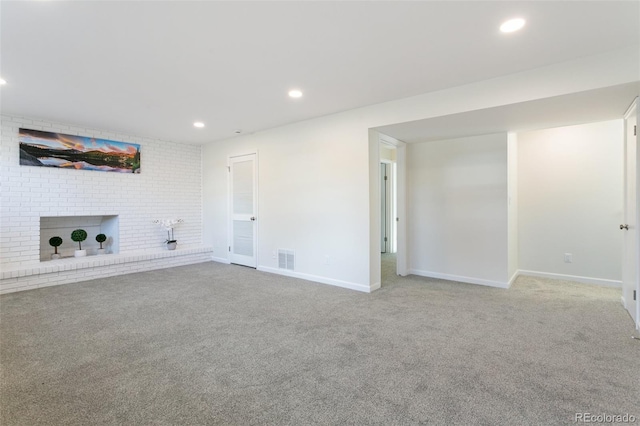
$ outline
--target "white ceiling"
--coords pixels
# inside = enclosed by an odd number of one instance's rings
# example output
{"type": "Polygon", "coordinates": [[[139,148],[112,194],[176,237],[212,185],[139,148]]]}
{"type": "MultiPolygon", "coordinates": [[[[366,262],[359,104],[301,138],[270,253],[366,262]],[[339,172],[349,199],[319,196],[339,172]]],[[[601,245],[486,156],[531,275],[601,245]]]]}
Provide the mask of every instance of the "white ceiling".
{"type": "Polygon", "coordinates": [[[1,1],[0,6],[0,75],[9,83],[0,89],[1,112],[36,117],[125,133],[193,143],[209,142],[233,136],[236,129],[252,132],[318,116],[456,86],[633,45],[640,47],[640,6],[639,2],[507,2],[206,2],[157,1],[117,2],[1,1]],[[506,35],[497,31],[501,21],[518,15],[528,20],[523,31],[506,35]],[[294,86],[304,91],[303,99],[290,100],[285,93],[294,86]],[[207,124],[203,130],[193,128],[192,123],[199,119],[207,124]]]}
{"type": "Polygon", "coordinates": [[[477,135],[505,132],[519,132],[617,119],[621,119],[633,100],[640,92],[640,83],[637,82],[600,89],[497,107],[385,126],[377,128],[380,132],[405,142],[410,143],[446,140],[477,135]]]}

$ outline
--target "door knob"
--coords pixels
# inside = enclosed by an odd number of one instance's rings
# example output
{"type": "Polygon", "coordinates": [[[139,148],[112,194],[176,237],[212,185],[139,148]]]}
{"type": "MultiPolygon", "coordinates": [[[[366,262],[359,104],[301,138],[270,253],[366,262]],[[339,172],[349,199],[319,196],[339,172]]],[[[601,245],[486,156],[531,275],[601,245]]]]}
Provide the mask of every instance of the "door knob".
{"type": "Polygon", "coordinates": [[[251,217],[250,219],[251,221],[255,221],[257,219],[255,217],[251,217]]]}
{"type": "Polygon", "coordinates": [[[620,227],[621,231],[623,229],[627,230],[629,229],[629,225],[628,224],[622,225],[621,223],[620,227]]]}

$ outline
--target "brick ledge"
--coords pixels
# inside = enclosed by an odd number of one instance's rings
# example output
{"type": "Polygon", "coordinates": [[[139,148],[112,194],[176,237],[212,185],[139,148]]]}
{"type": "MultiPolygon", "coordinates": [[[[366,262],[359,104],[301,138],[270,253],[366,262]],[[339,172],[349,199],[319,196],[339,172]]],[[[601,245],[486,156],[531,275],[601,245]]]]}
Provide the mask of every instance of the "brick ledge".
{"type": "Polygon", "coordinates": [[[2,280],[22,277],[98,267],[135,262],[147,261],[157,259],[184,256],[205,253],[213,253],[213,248],[206,246],[180,246],[175,250],[171,251],[164,249],[149,249],[116,254],[110,254],[77,258],[67,258],[49,261],[42,261],[37,263],[12,267],[13,266],[1,266],[2,272],[0,276],[2,280]]]}

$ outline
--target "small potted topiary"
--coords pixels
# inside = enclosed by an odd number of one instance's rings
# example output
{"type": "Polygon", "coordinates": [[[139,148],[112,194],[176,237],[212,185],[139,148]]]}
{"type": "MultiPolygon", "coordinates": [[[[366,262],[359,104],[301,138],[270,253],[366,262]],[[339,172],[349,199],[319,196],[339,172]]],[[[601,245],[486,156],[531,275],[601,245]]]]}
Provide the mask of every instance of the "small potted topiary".
{"type": "Polygon", "coordinates": [[[58,259],[62,256],[58,253],[58,248],[63,242],[62,238],[58,236],[53,237],[49,239],[49,243],[53,248],[54,246],[55,253],[50,255],[52,260],[58,259]]]}
{"type": "Polygon", "coordinates": [[[87,232],[85,230],[81,229],[75,229],[71,234],[71,239],[79,244],[79,249],[75,251],[74,255],[76,256],[74,257],[83,257],[87,255],[87,251],[82,249],[81,244],[81,242],[86,240],[87,236],[87,232]]]}
{"type": "Polygon", "coordinates": [[[102,255],[106,252],[102,245],[107,239],[106,235],[104,234],[98,234],[95,238],[95,240],[100,244],[100,248],[96,251],[98,255],[102,255]]]}

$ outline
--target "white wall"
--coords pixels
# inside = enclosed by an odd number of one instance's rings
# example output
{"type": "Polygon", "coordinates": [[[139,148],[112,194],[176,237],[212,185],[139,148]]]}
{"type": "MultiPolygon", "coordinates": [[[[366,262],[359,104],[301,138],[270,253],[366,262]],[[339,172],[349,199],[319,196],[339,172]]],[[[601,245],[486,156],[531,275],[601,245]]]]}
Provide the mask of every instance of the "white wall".
{"type": "MultiPolygon", "coordinates": [[[[11,270],[23,275],[33,272],[40,264],[40,240],[39,229],[41,216],[119,216],[119,252],[122,254],[152,250],[163,250],[166,232],[150,222],[154,219],[176,217],[184,219],[175,234],[181,248],[202,246],[201,146],[151,139],[21,117],[2,115],[0,149],[0,265],[5,272],[11,270]],[[43,167],[21,166],[19,162],[19,145],[18,132],[20,127],[39,130],[107,139],[141,144],[141,174],[127,174],[43,167]],[[25,270],[16,272],[22,266],[25,270]]],[[[15,289],[23,285],[15,280],[0,282],[0,290],[10,285],[15,289]]],[[[37,286],[48,279],[41,277],[40,281],[34,278],[24,286],[37,286]]],[[[72,282],[75,278],[69,275],[64,282],[72,282]]],[[[84,277],[83,273],[78,273],[76,281],[84,277]]],[[[64,240],[69,240],[71,236],[61,235],[64,240]]],[[[129,271],[141,269],[122,268],[129,271]]],[[[113,275],[113,270],[104,272],[113,275]]],[[[49,265],[55,262],[42,262],[49,265]]]]}
{"type": "Polygon", "coordinates": [[[610,121],[522,133],[518,134],[518,150],[519,268],[527,273],[536,273],[605,284],[619,285],[621,278],[622,234],[618,227],[622,220],[623,190],[623,120],[610,121]],[[572,253],[573,263],[564,263],[564,253],[572,253]]]}
{"type": "Polygon", "coordinates": [[[507,287],[507,134],[495,134],[452,140],[412,144],[407,146],[408,220],[408,252],[410,273],[502,287],[507,287]]]}
{"type": "Polygon", "coordinates": [[[293,275],[312,280],[368,291],[369,230],[368,211],[368,173],[367,128],[336,115],[325,118],[262,132],[208,145],[203,148],[206,243],[213,245],[216,261],[228,262],[227,210],[228,156],[258,151],[258,269],[286,273],[278,270],[277,259],[273,259],[273,252],[280,248],[296,250],[296,266],[293,275]]]}
{"type": "Polygon", "coordinates": [[[395,162],[396,160],[396,149],[394,148],[388,147],[381,144],[380,145],[380,160],[385,160],[388,162],[395,162]]]}
{"type": "MultiPolygon", "coordinates": [[[[258,264],[260,268],[272,270],[277,265],[271,257],[272,251],[280,247],[296,249],[299,259],[296,270],[297,274],[314,280],[368,291],[380,284],[379,225],[379,147],[377,138],[370,135],[368,129],[396,123],[504,105],[599,88],[636,81],[638,75],[637,53],[628,48],[617,51],[418,96],[370,106],[210,144],[203,148],[204,174],[204,243],[214,245],[217,260],[227,261],[227,191],[226,160],[228,155],[259,150],[260,183],[258,236],[259,240],[258,264]],[[328,266],[322,261],[327,254],[331,258],[328,266]]],[[[506,230],[502,240],[507,247],[506,230]]],[[[504,262],[503,275],[508,273],[504,262]]],[[[303,102],[313,102],[308,96],[303,102]]]]}
{"type": "Polygon", "coordinates": [[[507,138],[508,160],[508,255],[508,272],[509,282],[512,283],[517,276],[517,272],[519,267],[518,262],[519,257],[518,250],[519,243],[518,226],[518,148],[517,144],[518,138],[516,133],[508,133],[507,138]]]}
{"type": "MultiPolygon", "coordinates": [[[[40,216],[71,215],[120,215],[120,253],[162,248],[164,234],[148,222],[151,218],[179,216],[185,219],[176,236],[181,246],[199,246],[203,228],[204,242],[214,244],[217,260],[225,260],[228,252],[226,215],[227,187],[226,157],[259,149],[259,244],[258,263],[265,271],[276,266],[271,254],[278,247],[295,248],[298,254],[297,275],[315,280],[369,291],[380,281],[379,254],[379,203],[376,199],[378,174],[379,145],[370,143],[368,129],[391,124],[538,99],[636,81],[638,74],[637,52],[623,49],[617,51],[436,92],[362,108],[212,144],[204,148],[204,174],[200,174],[200,147],[18,117],[3,116],[0,149],[0,255],[2,268],[39,263],[37,225],[40,216]],[[18,166],[17,130],[20,126],[117,140],[142,144],[142,174],[133,176],[96,172],[18,166]]],[[[56,282],[72,282],[82,274],[69,274],[56,282]]],[[[103,274],[113,274],[115,270],[135,271],[140,269],[115,267],[103,274]]],[[[10,285],[20,287],[19,277],[11,277],[10,285]]],[[[25,285],[40,285],[34,281],[26,281],[25,285]]]]}

